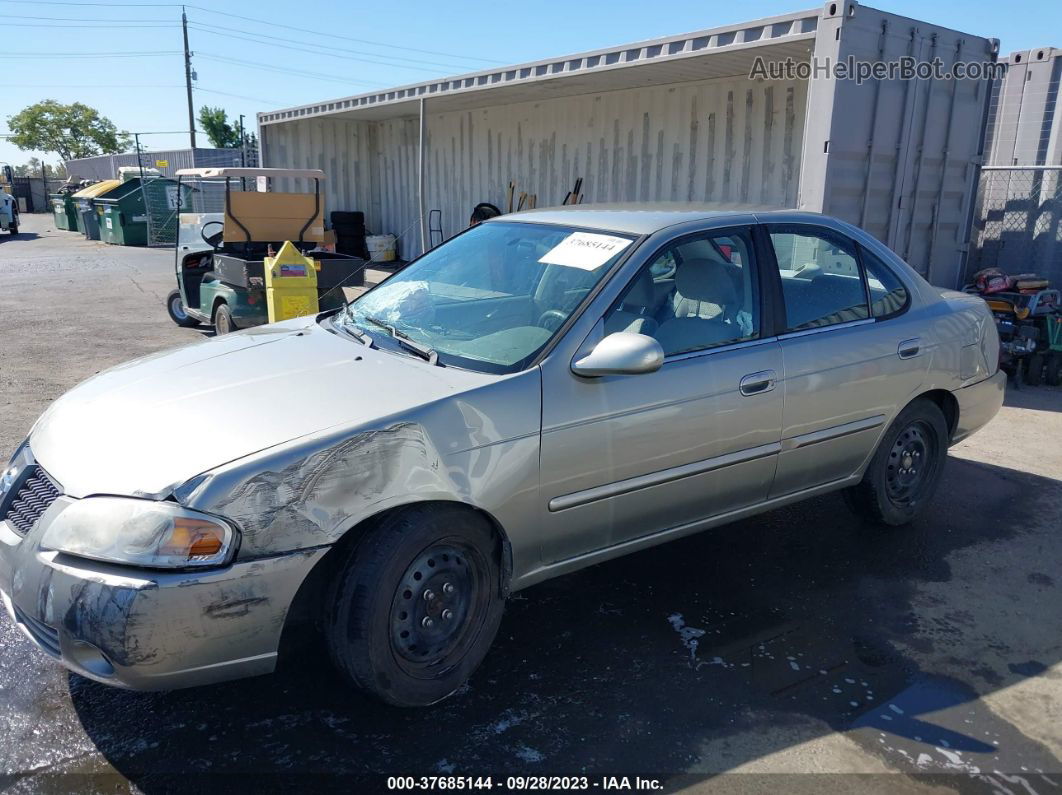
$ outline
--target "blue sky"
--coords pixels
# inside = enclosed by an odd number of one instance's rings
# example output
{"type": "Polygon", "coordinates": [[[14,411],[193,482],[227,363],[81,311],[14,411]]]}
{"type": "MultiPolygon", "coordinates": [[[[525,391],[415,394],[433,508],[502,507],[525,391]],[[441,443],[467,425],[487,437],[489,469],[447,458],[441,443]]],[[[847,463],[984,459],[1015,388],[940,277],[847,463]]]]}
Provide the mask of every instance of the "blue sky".
{"type": "MultiPolygon", "coordinates": [[[[478,2],[448,3],[407,2],[339,3],[332,0],[232,0],[188,7],[194,67],[198,74],[195,104],[222,105],[232,117],[244,113],[251,128],[256,112],[442,76],[722,25],[813,7],[814,3],[797,0],[755,0],[738,4],[693,0],[588,2],[540,0],[530,3],[478,2]],[[304,52],[271,47],[272,42],[308,42],[304,52]],[[313,31],[297,32],[237,17],[252,17],[313,31]],[[274,71],[236,61],[274,65],[274,71]]],[[[187,129],[179,6],[160,3],[17,2],[0,0],[0,28],[4,33],[0,55],[5,77],[0,79],[0,132],[7,132],[6,117],[39,100],[80,101],[97,108],[124,130],[150,132],[187,129]],[[123,52],[129,57],[95,58],[80,53],[123,52]]],[[[1032,0],[1013,4],[978,0],[919,0],[881,0],[868,5],[1001,40],[1001,52],[1044,46],[1062,46],[1062,1],[1032,0]]],[[[188,134],[144,135],[147,149],[181,148],[188,145],[188,134]]],[[[0,161],[21,164],[34,154],[54,161],[56,156],[22,151],[0,138],[0,161]]]]}

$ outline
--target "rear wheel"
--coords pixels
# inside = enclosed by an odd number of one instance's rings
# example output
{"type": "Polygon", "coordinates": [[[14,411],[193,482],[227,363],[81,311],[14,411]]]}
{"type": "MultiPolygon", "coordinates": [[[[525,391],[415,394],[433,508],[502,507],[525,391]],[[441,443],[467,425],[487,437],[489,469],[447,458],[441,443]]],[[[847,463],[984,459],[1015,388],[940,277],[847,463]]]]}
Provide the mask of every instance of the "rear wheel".
{"type": "Polygon", "coordinates": [[[171,318],[178,326],[185,327],[193,327],[199,325],[198,321],[188,315],[185,310],[179,289],[173,290],[168,295],[166,301],[167,310],[171,318]]]}
{"type": "Polygon", "coordinates": [[[930,400],[920,399],[913,402],[901,412],[885,434],[860,483],[845,490],[844,496],[850,508],[857,514],[879,524],[897,526],[912,522],[929,502],[935,492],[942,473],[948,444],[948,428],[941,410],[930,400]]]}
{"type": "Polygon", "coordinates": [[[1044,356],[1040,353],[1031,353],[1026,359],[1025,383],[1035,386],[1041,383],[1044,366],[1044,356]]]}
{"type": "Polygon", "coordinates": [[[426,706],[444,699],[464,684],[485,656],[495,636],[502,614],[498,544],[487,521],[464,509],[438,504],[406,509],[386,517],[370,530],[348,555],[332,587],[325,624],[328,647],[337,668],[356,686],[396,706],[426,706]]]}
{"type": "Polygon", "coordinates": [[[17,235],[19,230],[17,222],[12,222],[9,226],[9,232],[11,236],[17,235]]]}
{"type": "Polygon", "coordinates": [[[1045,378],[1047,383],[1052,386],[1058,386],[1062,385],[1062,352],[1053,351],[1047,358],[1047,362],[1045,368],[1045,378]]]}
{"type": "Polygon", "coordinates": [[[222,303],[216,308],[214,319],[215,334],[218,336],[228,334],[236,330],[231,311],[226,304],[222,303]]]}

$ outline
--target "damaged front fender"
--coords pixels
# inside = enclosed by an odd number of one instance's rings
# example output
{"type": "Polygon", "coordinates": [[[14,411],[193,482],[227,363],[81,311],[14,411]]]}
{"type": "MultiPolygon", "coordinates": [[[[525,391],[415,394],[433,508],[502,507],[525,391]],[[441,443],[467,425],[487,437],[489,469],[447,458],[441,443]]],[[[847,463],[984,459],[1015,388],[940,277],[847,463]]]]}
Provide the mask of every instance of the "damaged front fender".
{"type": "Polygon", "coordinates": [[[185,506],[232,519],[242,533],[239,560],[336,543],[344,533],[367,518],[394,507],[424,501],[457,501],[488,513],[510,534],[514,556],[537,558],[533,529],[536,523],[540,398],[537,370],[495,382],[490,388],[442,400],[408,413],[387,418],[374,427],[335,429],[253,455],[215,470],[176,494],[185,506]]]}

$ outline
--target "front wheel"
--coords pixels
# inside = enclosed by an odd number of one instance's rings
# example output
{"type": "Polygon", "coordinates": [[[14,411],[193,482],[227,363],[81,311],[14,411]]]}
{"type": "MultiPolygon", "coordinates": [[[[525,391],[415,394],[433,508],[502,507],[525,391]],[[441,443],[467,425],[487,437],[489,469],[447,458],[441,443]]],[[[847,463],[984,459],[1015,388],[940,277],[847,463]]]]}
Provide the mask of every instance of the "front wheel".
{"type": "Polygon", "coordinates": [[[846,501],[856,514],[878,524],[897,526],[911,523],[924,509],[936,491],[942,473],[948,446],[948,430],[946,421],[939,407],[928,399],[920,399],[913,402],[901,412],[885,434],[860,483],[843,491],[846,501]]]}
{"type": "Polygon", "coordinates": [[[9,226],[8,230],[11,236],[16,236],[19,230],[18,223],[12,222],[9,226]]]}
{"type": "Polygon", "coordinates": [[[427,706],[448,697],[464,684],[484,658],[496,634],[503,610],[500,585],[499,546],[486,520],[463,508],[436,504],[407,508],[384,518],[361,538],[340,568],[327,603],[325,633],[331,656],[338,669],[357,687],[395,706],[427,706]]]}
{"type": "Polygon", "coordinates": [[[166,304],[168,312],[172,320],[179,326],[189,328],[199,325],[198,321],[188,315],[185,310],[181,296],[180,291],[175,289],[169,293],[166,300],[166,304]]]}

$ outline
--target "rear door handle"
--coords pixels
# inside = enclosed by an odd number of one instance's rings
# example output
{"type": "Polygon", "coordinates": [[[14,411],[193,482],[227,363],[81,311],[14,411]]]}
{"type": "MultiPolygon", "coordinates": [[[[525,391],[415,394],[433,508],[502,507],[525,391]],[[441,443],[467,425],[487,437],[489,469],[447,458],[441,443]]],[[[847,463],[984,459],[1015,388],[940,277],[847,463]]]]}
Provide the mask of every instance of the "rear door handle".
{"type": "Polygon", "coordinates": [[[749,396],[765,393],[774,389],[776,376],[775,370],[766,370],[749,374],[743,377],[739,383],[739,390],[742,395],[749,396]]]}
{"type": "Polygon", "coordinates": [[[900,342],[897,349],[897,354],[900,359],[908,359],[917,356],[920,351],[920,338],[912,338],[900,342]]]}

